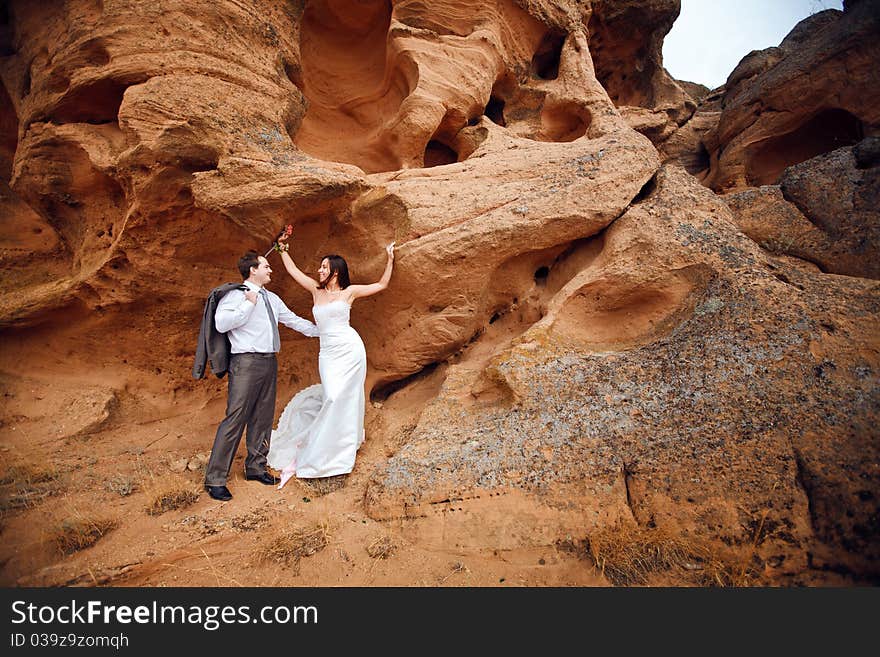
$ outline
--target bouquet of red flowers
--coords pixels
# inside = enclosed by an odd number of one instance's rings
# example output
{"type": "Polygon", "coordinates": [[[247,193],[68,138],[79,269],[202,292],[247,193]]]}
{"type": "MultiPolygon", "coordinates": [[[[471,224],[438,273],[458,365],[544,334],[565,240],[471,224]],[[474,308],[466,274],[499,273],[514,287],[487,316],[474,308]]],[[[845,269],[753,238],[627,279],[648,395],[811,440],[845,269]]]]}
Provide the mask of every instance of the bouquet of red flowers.
{"type": "Polygon", "coordinates": [[[285,242],[282,246],[282,243],[292,234],[293,228],[292,224],[288,224],[277,236],[271,248],[266,253],[264,257],[266,257],[274,250],[280,252],[285,252],[290,248],[285,242]]]}

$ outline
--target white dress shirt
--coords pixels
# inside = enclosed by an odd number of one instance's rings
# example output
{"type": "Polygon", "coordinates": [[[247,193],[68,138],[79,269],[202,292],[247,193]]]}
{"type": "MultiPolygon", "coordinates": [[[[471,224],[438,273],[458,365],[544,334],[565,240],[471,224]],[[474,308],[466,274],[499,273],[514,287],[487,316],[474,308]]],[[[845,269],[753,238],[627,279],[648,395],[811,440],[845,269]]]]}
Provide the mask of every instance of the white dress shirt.
{"type": "MultiPolygon", "coordinates": [[[[221,299],[215,313],[215,328],[222,333],[228,333],[232,354],[245,353],[273,353],[273,329],[259,292],[260,287],[248,281],[244,281],[244,285],[257,294],[256,304],[249,302],[243,290],[232,290],[221,299]]],[[[281,323],[310,337],[317,337],[319,333],[316,325],[292,312],[277,295],[270,291],[266,290],[275,318],[281,323]]]]}

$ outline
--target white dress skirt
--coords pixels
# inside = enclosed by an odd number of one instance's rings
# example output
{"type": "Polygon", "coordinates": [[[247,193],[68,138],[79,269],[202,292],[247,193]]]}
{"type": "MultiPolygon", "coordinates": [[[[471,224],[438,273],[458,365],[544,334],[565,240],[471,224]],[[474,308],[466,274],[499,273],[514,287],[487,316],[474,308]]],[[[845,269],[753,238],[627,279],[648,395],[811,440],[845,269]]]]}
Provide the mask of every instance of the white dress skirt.
{"type": "Polygon", "coordinates": [[[310,386],[297,393],[286,406],[279,419],[277,427],[271,434],[268,464],[282,473],[279,489],[293,476],[301,478],[318,478],[350,473],[354,466],[357,451],[364,439],[366,352],[360,336],[349,324],[351,307],[342,299],[312,307],[320,338],[319,369],[321,383],[310,386]]]}

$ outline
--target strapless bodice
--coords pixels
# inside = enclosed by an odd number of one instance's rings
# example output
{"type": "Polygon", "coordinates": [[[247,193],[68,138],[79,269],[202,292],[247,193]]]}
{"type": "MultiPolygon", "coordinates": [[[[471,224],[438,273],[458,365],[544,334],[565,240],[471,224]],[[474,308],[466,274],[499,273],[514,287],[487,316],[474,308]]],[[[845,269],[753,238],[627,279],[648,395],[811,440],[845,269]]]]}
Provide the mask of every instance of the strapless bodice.
{"type": "Polygon", "coordinates": [[[340,299],[331,302],[327,304],[317,305],[313,306],[313,315],[320,334],[323,336],[350,329],[350,312],[351,308],[348,303],[340,299]]]}

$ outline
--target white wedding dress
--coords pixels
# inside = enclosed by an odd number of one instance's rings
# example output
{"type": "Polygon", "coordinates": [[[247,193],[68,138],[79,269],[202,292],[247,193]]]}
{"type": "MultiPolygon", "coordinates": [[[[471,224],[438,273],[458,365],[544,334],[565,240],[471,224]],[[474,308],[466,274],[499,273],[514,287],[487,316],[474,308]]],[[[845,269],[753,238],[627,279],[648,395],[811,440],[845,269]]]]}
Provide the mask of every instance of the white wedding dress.
{"type": "Polygon", "coordinates": [[[357,451],[364,439],[366,352],[360,336],[350,325],[350,305],[342,299],[312,307],[320,338],[319,369],[321,383],[310,386],[296,394],[287,405],[279,419],[277,429],[272,431],[267,459],[271,467],[282,472],[279,489],[292,477],[309,478],[327,477],[352,472],[357,451]]]}

